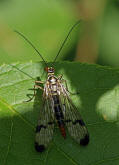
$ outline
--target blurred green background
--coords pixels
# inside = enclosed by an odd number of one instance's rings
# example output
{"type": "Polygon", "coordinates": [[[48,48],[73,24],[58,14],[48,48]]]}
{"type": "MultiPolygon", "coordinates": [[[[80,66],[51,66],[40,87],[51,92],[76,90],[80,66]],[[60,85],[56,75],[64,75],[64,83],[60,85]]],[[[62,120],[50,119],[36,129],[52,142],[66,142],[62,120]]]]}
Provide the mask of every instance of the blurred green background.
{"type": "Polygon", "coordinates": [[[18,61],[23,62],[32,60],[33,61],[40,61],[40,58],[26,41],[16,34],[13,30],[18,30],[31,40],[41,53],[46,61],[52,61],[56,55],[62,43],[68,32],[71,27],[77,20],[81,19],[84,21],[74,29],[62,51],[58,59],[59,60],[66,60],[71,61],[76,60],[81,62],[96,63],[103,65],[119,66],[119,0],[93,0],[89,1],[85,0],[34,0],[0,0],[0,64],[18,62],[18,61]]]}

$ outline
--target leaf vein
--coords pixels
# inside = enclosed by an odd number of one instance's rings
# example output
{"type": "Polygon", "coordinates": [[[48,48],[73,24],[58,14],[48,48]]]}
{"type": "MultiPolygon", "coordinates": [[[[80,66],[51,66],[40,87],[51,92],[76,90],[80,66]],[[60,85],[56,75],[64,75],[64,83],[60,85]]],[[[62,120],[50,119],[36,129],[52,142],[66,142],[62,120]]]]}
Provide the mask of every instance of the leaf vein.
{"type": "Polygon", "coordinates": [[[78,162],[77,162],[72,158],[70,158],[72,157],[67,154],[62,150],[60,149],[62,148],[60,148],[53,142],[56,147],[57,151],[61,152],[63,155],[75,165],[79,165],[78,162]]]}
{"type": "Polygon", "coordinates": [[[32,123],[27,120],[18,112],[11,106],[0,98],[1,102],[6,106],[10,109],[8,110],[10,110],[14,113],[15,113],[28,125],[33,129],[35,129],[35,127],[32,123]]]}
{"type": "MultiPolygon", "coordinates": [[[[112,158],[106,159],[101,160],[94,163],[93,165],[97,165],[108,161],[118,160],[119,159],[119,155],[113,157],[112,158]]],[[[91,164],[90,163],[90,165],[91,165],[91,164]]]]}

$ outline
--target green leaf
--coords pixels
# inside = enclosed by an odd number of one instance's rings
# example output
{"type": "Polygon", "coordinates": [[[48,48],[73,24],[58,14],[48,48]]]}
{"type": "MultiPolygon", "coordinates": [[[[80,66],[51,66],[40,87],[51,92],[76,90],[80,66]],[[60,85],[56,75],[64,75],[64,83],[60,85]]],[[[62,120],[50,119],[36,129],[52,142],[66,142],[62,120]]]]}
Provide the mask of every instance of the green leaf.
{"type": "Polygon", "coordinates": [[[38,103],[35,98],[35,100],[28,103],[24,103],[23,101],[28,100],[27,94],[33,94],[33,90],[28,90],[33,88],[35,78],[36,80],[39,76],[42,80],[46,80],[46,75],[44,72],[44,65],[42,62],[38,63],[31,63],[17,64],[13,64],[21,70],[26,73],[33,77],[33,79],[24,74],[17,69],[11,66],[7,65],[2,65],[0,68],[0,164],[5,165],[37,165],[41,164],[48,165],[96,165],[100,164],[103,165],[110,165],[119,164],[119,94],[119,70],[106,67],[102,67],[97,65],[81,64],[77,62],[72,63],[70,62],[59,62],[55,64],[56,75],[63,74],[63,78],[67,81],[70,92],[80,92],[80,94],[72,95],[71,98],[74,103],[78,108],[86,124],[89,131],[90,137],[90,142],[88,146],[82,147],[73,140],[67,132],[67,137],[64,141],[57,127],[55,129],[53,140],[46,151],[43,153],[37,153],[34,148],[35,127],[38,119],[42,104],[42,91],[37,95],[38,103]]]}

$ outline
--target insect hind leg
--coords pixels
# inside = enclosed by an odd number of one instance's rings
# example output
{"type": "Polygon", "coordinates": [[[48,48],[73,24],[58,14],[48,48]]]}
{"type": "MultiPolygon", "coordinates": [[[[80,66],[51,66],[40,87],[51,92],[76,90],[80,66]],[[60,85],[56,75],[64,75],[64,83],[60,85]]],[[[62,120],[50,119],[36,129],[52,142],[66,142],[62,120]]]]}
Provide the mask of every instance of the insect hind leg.
{"type": "Polygon", "coordinates": [[[66,90],[72,95],[78,95],[80,93],[78,92],[74,93],[70,92],[68,87],[67,82],[66,80],[62,79],[62,84],[64,81],[66,88],[66,90]]]}

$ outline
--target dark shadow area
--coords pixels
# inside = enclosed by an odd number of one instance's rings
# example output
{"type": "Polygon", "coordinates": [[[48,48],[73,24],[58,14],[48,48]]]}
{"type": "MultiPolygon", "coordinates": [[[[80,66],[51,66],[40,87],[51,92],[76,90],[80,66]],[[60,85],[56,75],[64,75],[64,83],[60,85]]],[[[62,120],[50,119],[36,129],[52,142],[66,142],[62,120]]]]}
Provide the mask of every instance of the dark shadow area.
{"type": "MultiPolygon", "coordinates": [[[[43,103],[43,91],[41,89],[37,89],[36,91],[36,95],[34,101],[33,107],[33,111],[36,111],[37,113],[36,117],[37,115],[37,121],[38,121],[40,113],[40,110],[44,110],[42,109],[43,103]]],[[[37,77],[37,81],[41,81],[40,77],[37,77]]],[[[40,83],[40,87],[41,86],[43,87],[43,83],[42,85],[40,83]]],[[[37,123],[36,124],[37,126],[37,123]]]]}

